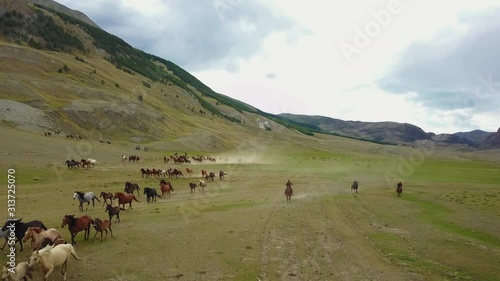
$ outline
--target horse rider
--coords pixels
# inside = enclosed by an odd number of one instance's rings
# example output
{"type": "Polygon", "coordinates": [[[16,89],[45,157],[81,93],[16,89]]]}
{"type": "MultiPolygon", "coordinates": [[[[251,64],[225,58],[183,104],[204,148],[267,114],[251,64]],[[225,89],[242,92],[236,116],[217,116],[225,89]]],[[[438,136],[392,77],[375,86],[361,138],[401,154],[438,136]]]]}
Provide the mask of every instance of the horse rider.
{"type": "Polygon", "coordinates": [[[290,187],[290,189],[293,185],[293,184],[289,179],[286,184],[286,187],[290,187]]]}

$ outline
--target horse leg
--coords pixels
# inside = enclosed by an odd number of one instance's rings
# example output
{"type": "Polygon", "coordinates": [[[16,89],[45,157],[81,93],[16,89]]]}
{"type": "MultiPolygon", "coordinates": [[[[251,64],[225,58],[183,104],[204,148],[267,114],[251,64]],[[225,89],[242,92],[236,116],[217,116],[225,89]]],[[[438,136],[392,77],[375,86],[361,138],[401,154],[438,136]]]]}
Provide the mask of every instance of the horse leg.
{"type": "Polygon", "coordinates": [[[92,242],[94,242],[95,238],[98,233],[97,230],[93,238],[92,242]]]}
{"type": "Polygon", "coordinates": [[[4,245],[0,248],[3,252],[3,250],[7,244],[8,243],[8,239],[9,238],[5,237],[5,241],[4,245]]]}
{"type": "Polygon", "coordinates": [[[85,240],[89,240],[91,228],[91,224],[90,222],[86,230],[87,232],[87,239],[85,240]]]}
{"type": "Polygon", "coordinates": [[[111,235],[111,237],[113,237],[112,228],[111,230],[111,225],[108,227],[111,235]]]}
{"type": "Polygon", "coordinates": [[[61,272],[63,276],[63,280],[66,281],[67,279],[66,273],[67,269],[67,258],[66,261],[63,263],[61,272]]]}
{"type": "Polygon", "coordinates": [[[54,267],[52,266],[48,268],[49,269],[44,270],[45,275],[44,276],[44,281],[47,281],[48,279],[48,278],[54,269],[54,267]]]}

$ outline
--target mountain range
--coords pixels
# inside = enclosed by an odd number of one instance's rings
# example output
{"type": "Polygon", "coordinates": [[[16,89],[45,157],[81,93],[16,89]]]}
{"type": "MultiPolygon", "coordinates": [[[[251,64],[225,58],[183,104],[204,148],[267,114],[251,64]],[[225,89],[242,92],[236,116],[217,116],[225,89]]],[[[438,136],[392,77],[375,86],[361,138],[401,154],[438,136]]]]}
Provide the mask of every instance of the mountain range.
{"type": "Polygon", "coordinates": [[[167,140],[182,147],[203,150],[233,147],[242,139],[253,138],[255,134],[274,133],[312,136],[317,133],[334,135],[384,144],[409,144],[424,140],[471,149],[485,149],[500,148],[500,133],[477,131],[442,134],[427,133],[415,125],[390,122],[373,122],[347,121],[321,116],[310,116],[290,114],[275,115],[264,112],[250,105],[216,92],[181,67],[170,61],[134,48],[121,39],[103,30],[83,13],[68,8],[51,0],[0,0],[0,77],[3,82],[0,86],[0,120],[2,125],[38,132],[53,131],[90,138],[109,139],[138,143],[167,140]]]}

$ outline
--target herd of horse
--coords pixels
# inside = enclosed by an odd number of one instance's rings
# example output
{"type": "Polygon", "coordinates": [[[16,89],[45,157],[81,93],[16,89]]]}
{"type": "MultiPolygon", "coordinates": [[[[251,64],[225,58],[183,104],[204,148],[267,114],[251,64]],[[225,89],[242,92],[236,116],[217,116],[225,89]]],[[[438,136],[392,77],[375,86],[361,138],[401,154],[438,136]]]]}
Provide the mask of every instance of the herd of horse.
{"type": "MultiPolygon", "coordinates": [[[[397,197],[401,197],[403,192],[403,184],[402,182],[398,182],[396,186],[396,189],[397,197]]],[[[359,183],[359,182],[355,180],[352,184],[351,187],[351,193],[358,193],[359,183]]]]}
{"type": "MultiPolygon", "coordinates": [[[[87,211],[92,202],[92,208],[95,209],[95,201],[101,202],[100,197],[104,200],[102,206],[108,214],[108,219],[103,220],[85,215],[78,217],[74,215],[64,215],[62,220],[61,229],[67,226],[71,236],[71,242],[67,243],[56,228],[47,228],[40,220],[35,220],[25,223],[21,219],[15,220],[8,220],[1,229],[0,236],[6,239],[2,249],[6,246],[9,227],[14,226],[15,244],[20,243],[20,252],[24,249],[23,242],[31,241],[34,250],[30,257],[28,262],[19,262],[14,273],[4,266],[2,280],[26,280],[29,276],[32,280],[32,275],[35,265],[39,265],[43,272],[45,281],[56,267],[62,267],[61,272],[65,281],[69,256],[73,256],[76,260],[80,260],[73,246],[77,243],[75,238],[79,232],[84,232],[84,241],[89,241],[91,226],[96,230],[92,242],[100,233],[100,240],[107,239],[108,231],[113,238],[112,220],[115,216],[115,223],[120,223],[120,211],[125,209],[125,205],[128,204],[128,209],[132,209],[132,201],[140,202],[135,195],[140,196],[141,189],[137,183],[125,182],[123,192],[101,192],[98,198],[93,192],[74,191],[73,199],[79,201],[79,211],[83,213],[85,202],[87,211]],[[113,200],[117,199],[117,206],[113,206],[113,200]]],[[[158,198],[168,198],[174,190],[172,183],[166,180],[166,175],[170,178],[176,178],[184,176],[181,171],[176,169],[161,170],[141,168],[142,177],[162,178],[159,182],[160,195],[154,187],[146,187],[142,189],[148,203],[156,202],[158,198]]],[[[191,193],[195,193],[198,186],[204,192],[208,187],[207,180],[213,181],[217,174],[201,169],[201,177],[206,179],[188,183],[191,193]]],[[[80,161],[66,160],[69,170],[77,167],[88,168],[96,164],[96,160],[88,158],[80,161]]],[[[286,184],[285,192],[286,202],[290,202],[293,195],[293,184],[289,179],[286,184]]],[[[399,182],[396,188],[397,196],[401,198],[403,191],[403,183],[399,182]]],[[[352,193],[358,193],[359,181],[353,181],[351,188],[352,193]]],[[[219,180],[222,181],[227,174],[223,171],[219,171],[219,180]]],[[[139,156],[129,156],[128,161],[139,161],[139,156]]],[[[186,174],[194,174],[192,169],[186,167],[186,174]]],[[[122,156],[123,162],[128,158],[122,156]]]]}
{"type": "Polygon", "coordinates": [[[66,160],[65,163],[66,164],[68,169],[70,169],[79,168],[80,166],[87,169],[91,167],[91,166],[95,166],[97,163],[98,162],[94,159],[90,158],[86,159],[82,159],[79,161],[77,161],[73,159],[69,160],[66,160]]]}

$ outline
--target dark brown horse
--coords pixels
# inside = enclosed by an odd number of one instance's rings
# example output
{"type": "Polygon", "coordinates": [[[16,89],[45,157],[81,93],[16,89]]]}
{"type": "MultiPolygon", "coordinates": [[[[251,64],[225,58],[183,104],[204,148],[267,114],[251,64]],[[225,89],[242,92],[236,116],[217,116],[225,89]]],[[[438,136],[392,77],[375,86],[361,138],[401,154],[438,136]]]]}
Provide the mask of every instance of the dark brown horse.
{"type": "Polygon", "coordinates": [[[178,178],[182,176],[182,177],[184,176],[182,172],[182,171],[175,169],[173,169],[172,173],[175,178],[178,178]]]}
{"type": "Polygon", "coordinates": [[[119,211],[120,213],[120,208],[121,207],[117,206],[112,207],[114,206],[108,204],[106,207],[105,213],[106,212],[108,212],[109,216],[110,225],[111,225],[112,219],[112,217],[116,215],[116,218],[115,223],[118,222],[120,222],[119,211]]]}
{"type": "Polygon", "coordinates": [[[90,228],[92,224],[92,218],[86,215],[77,218],[76,219],[74,215],[65,215],[62,221],[61,229],[62,227],[63,229],[65,225],[67,225],[71,235],[71,243],[72,245],[76,244],[75,237],[79,231],[85,231],[84,236],[84,240],[88,240],[89,238],[90,232],[90,228]]]}
{"type": "Polygon", "coordinates": [[[397,184],[397,188],[396,190],[397,192],[397,196],[400,197],[402,196],[403,190],[403,186],[402,182],[400,182],[397,184]]]}
{"type": "Polygon", "coordinates": [[[214,172],[210,172],[209,175],[209,179],[210,177],[211,181],[214,181],[215,175],[215,173],[214,172]]]}
{"type": "Polygon", "coordinates": [[[94,166],[94,165],[91,161],[83,159],[82,158],[80,162],[83,169],[84,168],[86,167],[87,170],[91,165],[94,166]]]}
{"type": "Polygon", "coordinates": [[[141,201],[137,200],[133,194],[125,194],[120,192],[116,192],[114,196],[114,199],[118,199],[118,205],[123,205],[123,209],[122,207],[121,210],[125,210],[125,204],[129,204],[129,209],[133,209],[132,206],[132,201],[134,200],[138,202],[140,202],[141,201]]]}
{"type": "Polygon", "coordinates": [[[189,183],[190,188],[191,192],[191,193],[195,192],[195,190],[197,186],[197,184],[195,183],[189,183]]]}
{"type": "Polygon", "coordinates": [[[351,192],[358,193],[359,182],[358,181],[354,181],[351,186],[351,192]]]}
{"type": "Polygon", "coordinates": [[[170,181],[166,182],[165,180],[161,180],[160,183],[160,189],[162,193],[162,196],[165,197],[165,194],[168,193],[169,198],[170,196],[171,191],[174,191],[173,187],[170,181]]]}
{"type": "Polygon", "coordinates": [[[141,168],[140,170],[142,177],[147,177],[152,175],[152,171],[148,169],[141,168]]]}
{"type": "Polygon", "coordinates": [[[223,180],[225,175],[228,175],[223,171],[221,170],[219,173],[219,177],[221,181],[223,180]]]}
{"type": "Polygon", "coordinates": [[[105,204],[109,204],[107,203],[107,199],[111,200],[110,201],[109,205],[110,204],[114,203],[113,202],[113,194],[111,192],[105,193],[107,192],[101,192],[99,196],[103,198],[103,208],[105,204]]]}
{"type": "Polygon", "coordinates": [[[125,182],[125,187],[124,192],[126,192],[128,194],[134,194],[134,191],[137,191],[138,196],[140,196],[140,186],[139,188],[138,184],[129,182],[125,182]]]}

